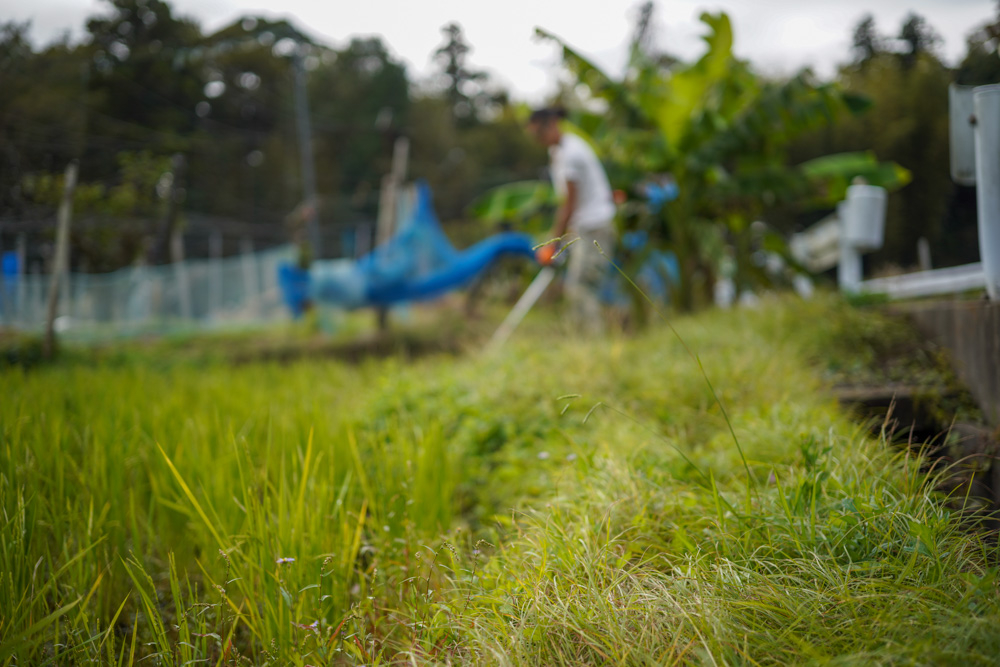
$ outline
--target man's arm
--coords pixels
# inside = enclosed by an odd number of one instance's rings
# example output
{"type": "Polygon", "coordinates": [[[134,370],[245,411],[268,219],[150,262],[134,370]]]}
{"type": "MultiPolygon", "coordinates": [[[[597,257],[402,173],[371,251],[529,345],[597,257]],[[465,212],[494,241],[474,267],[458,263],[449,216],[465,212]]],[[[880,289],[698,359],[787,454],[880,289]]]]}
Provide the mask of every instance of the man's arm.
{"type": "Polygon", "coordinates": [[[570,221],[576,209],[577,203],[577,182],[570,180],[566,184],[566,194],[565,199],[560,205],[556,213],[554,225],[552,231],[551,238],[560,238],[566,235],[570,221]]]}

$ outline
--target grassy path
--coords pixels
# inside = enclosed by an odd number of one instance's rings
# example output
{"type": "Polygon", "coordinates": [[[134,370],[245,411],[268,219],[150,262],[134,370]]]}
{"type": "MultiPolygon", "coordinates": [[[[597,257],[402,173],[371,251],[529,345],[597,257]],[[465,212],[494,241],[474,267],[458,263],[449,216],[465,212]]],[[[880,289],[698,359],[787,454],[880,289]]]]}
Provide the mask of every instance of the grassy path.
{"type": "Polygon", "coordinates": [[[327,360],[239,365],[150,354],[0,374],[0,560],[0,664],[324,665],[441,664],[996,664],[1000,651],[997,546],[960,526],[910,457],[875,441],[843,415],[827,391],[825,368],[863,361],[873,340],[896,334],[890,322],[827,300],[771,304],[755,312],[716,313],[678,321],[677,329],[700,358],[730,418],[728,424],[695,362],[669,332],[660,328],[633,339],[561,342],[544,323],[531,326],[499,356],[429,357],[410,363],[392,359],[349,365],[327,360]]]}

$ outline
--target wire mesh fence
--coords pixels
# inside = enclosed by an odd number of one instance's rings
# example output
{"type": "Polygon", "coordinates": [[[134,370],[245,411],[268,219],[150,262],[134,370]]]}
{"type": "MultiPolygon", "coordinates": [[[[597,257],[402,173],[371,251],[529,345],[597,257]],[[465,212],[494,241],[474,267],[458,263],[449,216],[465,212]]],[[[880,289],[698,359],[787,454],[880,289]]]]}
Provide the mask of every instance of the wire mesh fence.
{"type": "MultiPolygon", "coordinates": [[[[277,279],[279,263],[295,260],[295,246],[285,245],[270,249],[224,258],[193,260],[158,266],[136,266],[105,274],[70,273],[62,283],[55,324],[58,332],[71,338],[90,339],[125,337],[149,333],[169,333],[174,331],[229,328],[278,321],[289,316],[282,302],[277,279]]],[[[50,276],[42,274],[0,275],[0,326],[26,331],[41,331],[45,325],[50,276]]]]}

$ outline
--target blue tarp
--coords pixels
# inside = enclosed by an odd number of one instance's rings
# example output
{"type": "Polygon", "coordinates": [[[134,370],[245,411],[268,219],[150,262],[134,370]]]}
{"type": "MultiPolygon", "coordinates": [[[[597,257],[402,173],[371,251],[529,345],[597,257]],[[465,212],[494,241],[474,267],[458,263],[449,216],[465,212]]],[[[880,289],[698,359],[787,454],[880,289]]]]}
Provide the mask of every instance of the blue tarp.
{"type": "Polygon", "coordinates": [[[316,261],[308,271],[286,264],[279,267],[279,282],[285,302],[295,315],[300,315],[309,302],[327,303],[349,309],[371,306],[386,306],[398,303],[434,298],[464,285],[502,255],[520,255],[534,259],[533,241],[527,234],[503,233],[484,240],[463,251],[455,250],[441,229],[431,201],[431,192],[425,182],[417,185],[416,201],[413,212],[392,239],[358,260],[334,260],[316,261]]]}

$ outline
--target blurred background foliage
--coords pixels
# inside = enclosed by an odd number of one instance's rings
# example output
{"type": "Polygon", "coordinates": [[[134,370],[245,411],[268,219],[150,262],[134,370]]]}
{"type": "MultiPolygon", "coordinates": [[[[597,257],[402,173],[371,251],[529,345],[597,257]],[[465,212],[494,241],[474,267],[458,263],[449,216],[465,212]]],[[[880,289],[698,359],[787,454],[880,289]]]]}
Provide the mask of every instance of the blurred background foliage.
{"type": "MultiPolygon", "coordinates": [[[[380,180],[389,167],[394,139],[405,135],[411,142],[409,175],[429,180],[440,216],[461,245],[493,232],[498,224],[540,230],[553,205],[550,192],[520,188],[521,201],[485,202],[482,195],[498,185],[533,181],[544,175],[546,156],[523,132],[524,106],[472,62],[474,49],[456,23],[443,26],[438,47],[430,55],[439,71],[430,81],[416,81],[378,37],[357,38],[337,47],[320,44],[293,24],[248,15],[211,34],[161,0],[106,0],[101,11],[87,22],[85,39],[34,46],[27,23],[0,26],[0,220],[51,218],[63,168],[74,157],[82,161],[77,211],[100,222],[73,236],[73,269],[111,270],[139,260],[164,213],[164,176],[175,153],[184,154],[183,211],[278,227],[302,199],[294,104],[292,55],[304,48],[322,226],[376,218],[380,180]]],[[[720,265],[733,265],[722,253],[752,253],[770,239],[805,227],[829,212],[830,198],[800,166],[822,156],[867,153],[878,165],[896,164],[912,176],[912,184],[891,197],[885,248],[867,259],[874,266],[911,267],[916,261],[916,238],[928,238],[938,267],[975,260],[975,190],[954,185],[948,176],[947,85],[953,81],[969,85],[1000,81],[1000,10],[970,32],[966,57],[954,68],[941,61],[935,29],[914,13],[894,32],[885,32],[868,16],[854,29],[853,48],[833,81],[821,81],[809,70],[776,81],[731,55],[732,29],[724,15],[708,15],[705,57],[689,63],[654,48],[651,2],[635,15],[631,57],[623,77],[609,77],[548,32],[539,34],[562,45],[563,61],[573,75],[550,101],[570,107],[577,130],[594,140],[614,182],[639,202],[643,184],[668,174],[680,184],[681,197],[654,214],[626,206],[622,227],[643,230],[678,251],[690,291],[681,301],[694,304],[720,265]],[[750,222],[765,220],[768,234],[759,235],[750,222]]],[[[755,263],[737,262],[737,282],[754,280],[755,263]]]]}

